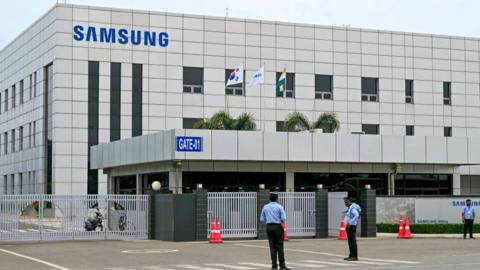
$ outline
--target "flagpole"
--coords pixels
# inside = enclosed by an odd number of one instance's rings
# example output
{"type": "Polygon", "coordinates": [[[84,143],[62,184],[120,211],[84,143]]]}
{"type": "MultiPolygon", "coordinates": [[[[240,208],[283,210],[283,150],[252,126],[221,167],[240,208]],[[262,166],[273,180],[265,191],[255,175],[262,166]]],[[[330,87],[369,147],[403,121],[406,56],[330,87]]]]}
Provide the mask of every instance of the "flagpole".
{"type": "MultiPolygon", "coordinates": [[[[260,115],[263,127],[262,129],[264,133],[265,131],[265,119],[262,118],[263,99],[263,84],[265,83],[262,83],[260,87],[260,102],[261,100],[260,109],[260,115]]],[[[265,77],[265,70],[266,62],[264,61],[262,65],[263,65],[263,76],[265,77]]],[[[264,78],[263,78],[264,81],[266,79],[264,78]]]]}

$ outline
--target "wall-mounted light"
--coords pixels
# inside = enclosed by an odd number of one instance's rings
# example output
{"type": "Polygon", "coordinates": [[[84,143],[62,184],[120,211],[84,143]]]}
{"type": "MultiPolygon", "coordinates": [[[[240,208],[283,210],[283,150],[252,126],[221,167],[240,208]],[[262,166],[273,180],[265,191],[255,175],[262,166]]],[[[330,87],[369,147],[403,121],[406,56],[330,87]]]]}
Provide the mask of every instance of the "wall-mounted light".
{"type": "Polygon", "coordinates": [[[323,184],[317,184],[317,186],[316,186],[318,190],[322,190],[323,188],[323,184]]]}
{"type": "Polygon", "coordinates": [[[161,183],[158,181],[154,181],[151,185],[152,189],[155,191],[157,191],[161,189],[161,183]]]}
{"type": "Polygon", "coordinates": [[[198,183],[196,186],[197,189],[203,189],[203,184],[202,183],[198,183]]]}
{"type": "Polygon", "coordinates": [[[371,190],[371,185],[370,184],[366,184],[365,187],[365,189],[369,190],[370,188],[371,190]]]}
{"type": "Polygon", "coordinates": [[[259,184],[259,189],[264,190],[265,188],[265,184],[259,184]]]}

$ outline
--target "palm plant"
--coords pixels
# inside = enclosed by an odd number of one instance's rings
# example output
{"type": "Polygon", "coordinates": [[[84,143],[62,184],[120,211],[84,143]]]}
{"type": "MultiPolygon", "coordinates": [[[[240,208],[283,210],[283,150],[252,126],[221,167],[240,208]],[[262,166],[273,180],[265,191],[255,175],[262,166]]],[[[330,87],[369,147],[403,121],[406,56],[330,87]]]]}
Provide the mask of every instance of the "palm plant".
{"type": "Polygon", "coordinates": [[[319,116],[317,120],[311,124],[305,115],[299,112],[293,112],[287,116],[285,121],[283,130],[289,132],[296,132],[317,129],[322,129],[326,133],[332,133],[339,130],[340,126],[339,122],[334,113],[323,113],[319,116]]]}
{"type": "Polygon", "coordinates": [[[203,129],[226,130],[255,130],[256,126],[255,121],[252,115],[248,113],[244,113],[240,115],[237,119],[234,119],[229,113],[224,111],[216,112],[211,118],[201,120],[194,124],[194,129],[203,129]]]}

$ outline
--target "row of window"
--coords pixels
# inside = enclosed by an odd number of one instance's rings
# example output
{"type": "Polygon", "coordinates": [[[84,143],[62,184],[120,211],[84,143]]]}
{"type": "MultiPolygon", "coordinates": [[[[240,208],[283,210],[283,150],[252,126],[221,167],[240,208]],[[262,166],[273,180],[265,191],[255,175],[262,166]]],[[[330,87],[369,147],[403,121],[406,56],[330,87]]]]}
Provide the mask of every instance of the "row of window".
{"type": "Polygon", "coordinates": [[[29,172],[18,173],[17,184],[17,192],[15,192],[15,174],[3,175],[3,194],[36,194],[36,171],[27,171],[29,172]],[[10,182],[9,180],[10,177],[10,182]]]}
{"type": "Polygon", "coordinates": [[[28,123],[28,135],[29,136],[24,137],[24,129],[27,125],[22,126],[17,129],[12,129],[9,133],[8,131],[3,133],[3,137],[0,135],[0,140],[3,141],[3,144],[1,143],[3,149],[0,153],[5,155],[19,151],[22,151],[36,146],[36,121],[28,123]],[[18,140],[18,149],[16,148],[17,144],[16,143],[18,140]],[[17,135],[17,131],[18,130],[18,137],[17,135]],[[10,137],[9,135],[10,132],[10,137]],[[9,146],[10,143],[10,148],[9,146]]]}
{"type": "MultiPolygon", "coordinates": [[[[204,87],[204,73],[203,68],[195,67],[183,67],[183,92],[188,93],[202,94],[204,87]]],[[[333,75],[315,74],[315,99],[333,99],[333,75]]],[[[379,78],[363,77],[362,76],[361,81],[362,101],[379,102],[379,78]]],[[[287,73],[287,78],[286,91],[284,92],[277,93],[277,97],[295,98],[295,73],[287,73]]],[[[405,82],[405,103],[414,103],[414,81],[407,79],[405,82]]],[[[236,85],[227,86],[225,89],[225,95],[244,95],[245,75],[244,77],[244,81],[236,85]]],[[[451,105],[451,82],[443,82],[443,101],[445,105],[451,105]]],[[[227,81],[229,76],[233,69],[225,69],[225,84],[227,81]]],[[[276,82],[280,78],[281,72],[276,72],[276,82]]]]}
{"type": "Polygon", "coordinates": [[[9,110],[9,106],[11,103],[11,108],[15,108],[17,105],[21,105],[26,101],[25,97],[25,93],[28,89],[28,99],[30,100],[37,96],[37,89],[36,85],[37,79],[37,73],[35,72],[30,74],[28,80],[29,83],[28,88],[25,88],[25,80],[27,79],[22,79],[18,84],[18,91],[19,101],[17,104],[17,84],[13,84],[10,88],[5,89],[3,92],[3,98],[0,91],[0,114],[9,110]],[[4,109],[1,108],[2,104],[2,97],[3,99],[3,103],[4,109]],[[11,99],[10,97],[11,94],[11,99]]]}

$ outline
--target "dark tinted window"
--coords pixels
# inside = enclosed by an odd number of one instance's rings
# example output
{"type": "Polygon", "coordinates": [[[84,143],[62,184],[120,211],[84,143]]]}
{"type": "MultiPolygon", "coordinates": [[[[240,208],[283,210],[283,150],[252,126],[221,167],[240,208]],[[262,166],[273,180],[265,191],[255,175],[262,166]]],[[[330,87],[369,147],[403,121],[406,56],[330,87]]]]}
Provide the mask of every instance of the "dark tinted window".
{"type": "MultiPolygon", "coordinates": [[[[89,61],[88,66],[88,156],[90,161],[90,146],[96,145],[98,144],[99,114],[99,62],[95,61],[89,61]]],[[[96,170],[90,169],[90,163],[88,163],[87,186],[87,190],[88,194],[98,194],[98,171],[96,170]]],[[[35,124],[34,129],[35,131],[35,124]]]]}
{"type": "Polygon", "coordinates": [[[284,121],[276,121],[276,131],[283,131],[284,125],[284,121]]]}
{"type": "Polygon", "coordinates": [[[194,127],[195,123],[199,122],[200,121],[204,119],[200,118],[183,118],[183,128],[186,129],[192,129],[194,127]]]}
{"type": "Polygon", "coordinates": [[[444,136],[447,137],[451,137],[452,135],[452,128],[450,127],[444,127],[444,136]]]}
{"type": "Polygon", "coordinates": [[[413,80],[405,80],[405,89],[406,103],[413,103],[413,90],[414,92],[413,80]]]}
{"type": "Polygon", "coordinates": [[[142,136],[142,119],[143,111],[142,113],[143,100],[142,96],[143,88],[143,64],[133,64],[132,67],[132,137],[138,136],[142,136]]]}
{"type": "Polygon", "coordinates": [[[452,195],[452,175],[421,174],[397,174],[395,177],[395,195],[452,195]]]}
{"type": "Polygon", "coordinates": [[[369,78],[363,77],[361,83],[362,90],[362,94],[377,95],[378,93],[378,78],[369,78]]]}
{"type": "Polygon", "coordinates": [[[193,93],[202,93],[203,91],[203,68],[193,67],[184,67],[183,70],[183,78],[184,92],[193,93]]]}
{"type": "Polygon", "coordinates": [[[407,125],[406,128],[406,135],[409,136],[414,136],[414,126],[410,125],[407,125]]]}
{"type": "Polygon", "coordinates": [[[450,98],[451,96],[451,82],[443,82],[443,92],[444,98],[450,98]]]}
{"type": "Polygon", "coordinates": [[[322,75],[316,74],[315,77],[315,98],[324,99],[332,99],[333,83],[332,84],[333,79],[333,75],[322,75]]]}
{"type": "Polygon", "coordinates": [[[111,71],[110,76],[111,74],[110,83],[111,88],[110,95],[110,141],[120,140],[121,122],[121,63],[111,63],[111,71]]]}
{"type": "Polygon", "coordinates": [[[365,134],[379,134],[379,125],[377,124],[362,124],[362,130],[364,133],[365,134]]]}

